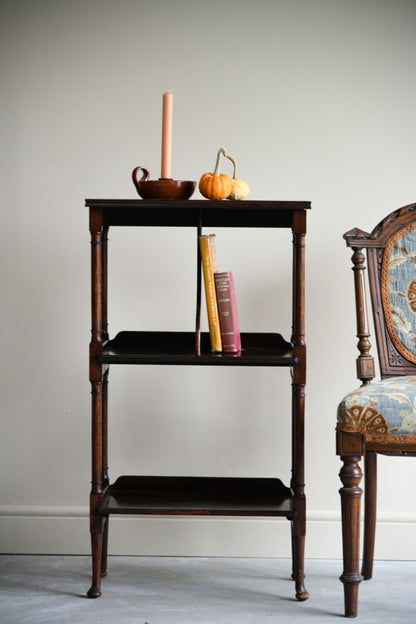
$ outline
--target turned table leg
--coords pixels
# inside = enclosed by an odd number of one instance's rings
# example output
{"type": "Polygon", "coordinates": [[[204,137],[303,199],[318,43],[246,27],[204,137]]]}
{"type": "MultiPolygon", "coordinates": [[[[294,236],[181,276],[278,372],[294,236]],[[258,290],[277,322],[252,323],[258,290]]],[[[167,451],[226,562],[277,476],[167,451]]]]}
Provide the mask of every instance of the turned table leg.
{"type": "Polygon", "coordinates": [[[90,598],[96,598],[101,596],[102,559],[103,541],[103,531],[95,533],[91,533],[92,566],[92,584],[86,595],[90,598]]]}
{"type": "Polygon", "coordinates": [[[304,557],[306,525],[305,520],[305,498],[295,501],[295,505],[299,507],[303,507],[299,514],[295,514],[296,516],[291,525],[292,535],[292,554],[293,570],[292,577],[295,582],[295,595],[297,600],[304,601],[309,598],[309,594],[305,587],[304,580],[305,576],[304,571],[304,557]]]}
{"type": "Polygon", "coordinates": [[[87,594],[90,598],[95,598],[101,596],[101,585],[103,554],[104,526],[104,517],[97,512],[103,498],[103,477],[102,444],[103,386],[102,382],[92,382],[92,485],[90,497],[90,525],[92,557],[92,585],[87,594]]]}

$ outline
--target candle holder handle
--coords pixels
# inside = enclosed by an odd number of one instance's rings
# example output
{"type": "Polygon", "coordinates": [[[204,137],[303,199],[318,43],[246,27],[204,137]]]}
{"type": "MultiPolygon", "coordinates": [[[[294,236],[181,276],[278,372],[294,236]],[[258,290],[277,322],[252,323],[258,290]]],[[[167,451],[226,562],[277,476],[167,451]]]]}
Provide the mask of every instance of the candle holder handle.
{"type": "Polygon", "coordinates": [[[132,179],[137,191],[140,193],[140,183],[148,180],[150,176],[150,174],[149,170],[144,167],[140,166],[138,166],[133,169],[132,174],[132,179]],[[138,180],[138,175],[139,171],[142,171],[142,177],[138,180]]]}

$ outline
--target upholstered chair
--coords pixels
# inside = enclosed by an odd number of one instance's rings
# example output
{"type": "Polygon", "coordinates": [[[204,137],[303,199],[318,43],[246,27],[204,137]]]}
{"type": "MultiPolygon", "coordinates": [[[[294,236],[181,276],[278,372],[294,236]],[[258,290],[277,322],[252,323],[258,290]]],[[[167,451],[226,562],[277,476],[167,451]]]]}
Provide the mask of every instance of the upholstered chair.
{"type": "Polygon", "coordinates": [[[393,212],[379,223],[370,234],[355,228],[344,235],[347,244],[353,251],[352,257],[355,288],[358,347],[357,376],[362,385],[345,396],[338,407],[337,422],[337,452],[343,463],[340,473],[344,570],[340,578],[344,585],[345,615],[351,617],[357,616],[358,590],[361,579],[371,579],[373,566],[376,517],[377,453],[400,456],[416,454],[416,204],[411,204],[393,212]],[[366,286],[368,282],[381,379],[375,380],[375,366],[371,351],[366,286]],[[359,567],[361,482],[362,474],[360,462],[364,458],[364,546],[361,572],[359,567]]]}

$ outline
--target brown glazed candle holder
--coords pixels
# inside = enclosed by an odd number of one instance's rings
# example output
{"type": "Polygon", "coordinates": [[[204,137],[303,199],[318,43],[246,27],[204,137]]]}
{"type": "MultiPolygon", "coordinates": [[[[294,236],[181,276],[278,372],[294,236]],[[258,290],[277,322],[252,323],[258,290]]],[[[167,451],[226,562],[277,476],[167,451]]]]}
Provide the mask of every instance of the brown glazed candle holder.
{"type": "Polygon", "coordinates": [[[162,178],[149,181],[150,171],[143,167],[139,166],[132,171],[132,179],[138,193],[143,199],[170,199],[185,200],[190,198],[195,191],[196,185],[196,181],[175,180],[171,178],[162,178]],[[142,176],[139,180],[138,175],[141,170],[142,176]]]}

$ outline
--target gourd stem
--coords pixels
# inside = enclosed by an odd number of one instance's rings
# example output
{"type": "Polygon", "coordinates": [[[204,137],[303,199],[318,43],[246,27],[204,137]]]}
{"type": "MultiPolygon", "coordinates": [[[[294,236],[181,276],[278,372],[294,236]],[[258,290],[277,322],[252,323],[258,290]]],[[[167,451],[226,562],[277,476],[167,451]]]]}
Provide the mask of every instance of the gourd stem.
{"type": "Polygon", "coordinates": [[[220,172],[220,164],[222,156],[223,155],[225,155],[225,151],[224,148],[220,148],[218,151],[216,163],[214,173],[213,175],[215,176],[219,176],[220,172]]]}
{"type": "Polygon", "coordinates": [[[234,158],[225,153],[225,150],[224,152],[224,156],[230,160],[233,164],[234,169],[233,178],[233,179],[237,179],[237,166],[236,162],[234,158]]]}

